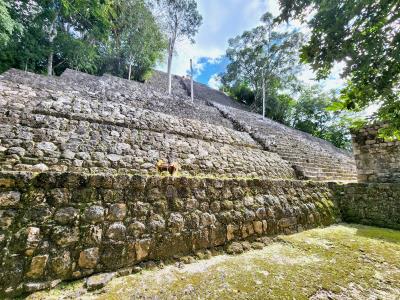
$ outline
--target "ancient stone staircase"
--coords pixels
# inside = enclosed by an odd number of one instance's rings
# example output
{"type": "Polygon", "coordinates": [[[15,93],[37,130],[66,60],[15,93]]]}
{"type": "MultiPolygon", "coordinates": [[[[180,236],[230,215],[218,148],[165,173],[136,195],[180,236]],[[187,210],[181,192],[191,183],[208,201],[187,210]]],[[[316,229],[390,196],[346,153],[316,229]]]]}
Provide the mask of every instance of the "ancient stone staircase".
{"type": "MultiPolygon", "coordinates": [[[[202,250],[226,246],[233,242],[262,240],[267,236],[292,233],[345,220],[387,225],[397,229],[399,185],[369,186],[320,181],[343,181],[355,179],[354,162],[349,154],[324,141],[235,107],[229,98],[202,86],[201,99],[191,103],[184,88],[170,97],[153,86],[164,84],[157,82],[138,83],[107,75],[99,77],[68,70],[60,77],[48,77],[11,69],[0,76],[0,298],[12,297],[52,287],[62,281],[83,278],[99,272],[114,272],[122,268],[123,273],[146,261],[170,259],[202,250]],[[182,165],[179,176],[160,175],[154,167],[159,159],[170,159],[182,165]],[[385,195],[383,202],[376,202],[379,195],[385,195]]],[[[174,78],[174,85],[179,84],[178,78],[174,78]]]]}
{"type": "Polygon", "coordinates": [[[284,159],[291,163],[298,173],[298,177],[303,177],[304,179],[328,181],[357,181],[355,162],[351,154],[335,147],[331,144],[323,140],[273,121],[267,118],[262,119],[260,115],[226,106],[215,103],[210,103],[219,109],[223,115],[233,121],[237,129],[247,132],[267,150],[277,153],[284,159]]]}
{"type": "MultiPolygon", "coordinates": [[[[257,158],[268,156],[273,152],[278,154],[294,168],[299,178],[317,180],[355,180],[354,162],[350,155],[325,142],[267,119],[261,122],[259,116],[237,108],[239,105],[229,105],[230,98],[221,93],[197,84],[196,101],[192,103],[178,78],[174,78],[173,84],[178,91],[174,96],[166,96],[162,89],[166,77],[160,72],[155,73],[158,79],[143,83],[126,80],[108,75],[98,77],[67,69],[60,78],[52,78],[10,69],[0,78],[9,85],[8,93],[22,92],[27,98],[23,101],[8,101],[6,105],[30,112],[4,120],[6,124],[22,118],[26,124],[41,122],[33,119],[28,113],[36,113],[36,119],[43,119],[47,115],[49,124],[56,124],[58,119],[69,122],[63,125],[66,129],[72,121],[89,124],[88,130],[93,136],[99,126],[115,126],[121,130],[136,130],[134,137],[130,134],[130,139],[135,140],[141,131],[152,132],[151,142],[145,146],[140,140],[140,152],[131,151],[132,147],[122,146],[129,150],[126,154],[120,149],[107,149],[106,154],[94,159],[84,151],[90,149],[102,154],[105,145],[97,149],[92,145],[85,148],[75,167],[70,161],[67,170],[77,170],[81,167],[95,172],[115,166],[121,171],[146,169],[151,173],[151,164],[155,164],[155,156],[178,158],[185,162],[190,174],[196,174],[204,169],[220,175],[227,174],[231,177],[235,175],[233,171],[221,171],[221,162],[205,159],[211,153],[223,157],[225,162],[236,162],[238,176],[271,176],[264,168],[270,169],[271,161],[265,160],[256,167],[262,161],[255,161],[247,151],[261,151],[257,158]],[[177,155],[172,145],[163,148],[160,143],[170,137],[165,135],[172,135],[208,143],[200,146],[197,141],[192,143],[201,149],[195,150],[183,140],[173,142],[185,147],[183,153],[177,155]],[[154,150],[153,157],[141,163],[134,163],[128,156],[142,156],[145,149],[154,150]],[[215,107],[204,104],[208,98],[221,100],[225,105],[214,103],[215,107]],[[241,147],[240,158],[235,153],[232,147],[241,147]],[[217,152],[212,146],[216,143],[220,143],[217,152]],[[117,156],[111,156],[111,162],[106,158],[108,154],[117,156]],[[119,156],[123,153],[125,160],[119,156]],[[249,164],[253,166],[244,167],[249,164]]],[[[18,166],[40,162],[40,157],[26,155],[18,166]]],[[[105,138],[106,143],[127,144],[120,138],[105,138]]],[[[51,158],[52,165],[59,163],[56,159],[51,158]]],[[[79,140],[85,143],[88,140],[84,137],[79,140]]],[[[277,172],[272,172],[276,178],[280,178],[277,172]]],[[[294,171],[284,171],[285,176],[294,171]]],[[[5,164],[5,153],[1,162],[5,164]]],[[[82,125],[75,125],[77,129],[82,125]]],[[[47,163],[49,159],[44,157],[47,163]]]]}
{"type": "MultiPolygon", "coordinates": [[[[146,93],[151,87],[108,76],[96,77],[71,71],[59,78],[53,78],[11,70],[1,77],[1,133],[2,155],[1,162],[3,170],[35,171],[46,170],[61,172],[69,171],[95,173],[143,174],[148,175],[157,174],[155,166],[158,160],[177,160],[182,166],[181,175],[244,177],[295,178],[293,170],[288,163],[275,154],[264,150],[246,133],[233,130],[231,122],[221,116],[215,108],[196,104],[171,97],[162,98],[164,106],[156,104],[152,93],[146,93]]],[[[160,93],[156,97],[162,97],[160,93]]]]}

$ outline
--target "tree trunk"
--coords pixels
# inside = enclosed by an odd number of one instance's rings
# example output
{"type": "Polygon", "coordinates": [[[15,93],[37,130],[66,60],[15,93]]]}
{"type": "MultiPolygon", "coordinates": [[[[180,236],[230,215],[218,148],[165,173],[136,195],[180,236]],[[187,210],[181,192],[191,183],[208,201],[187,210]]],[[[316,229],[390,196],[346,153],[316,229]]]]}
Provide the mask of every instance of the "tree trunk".
{"type": "Polygon", "coordinates": [[[170,52],[168,55],[168,94],[171,95],[172,91],[172,76],[171,72],[172,62],[172,55],[170,52]]]}
{"type": "Polygon", "coordinates": [[[266,101],[266,92],[265,83],[264,74],[264,70],[262,70],[262,98],[263,104],[262,103],[263,110],[262,114],[263,116],[263,120],[265,117],[266,101]]]}
{"type": "Polygon", "coordinates": [[[54,52],[53,47],[53,42],[57,35],[57,31],[56,24],[58,16],[56,13],[49,30],[49,44],[50,50],[48,58],[47,69],[48,76],[52,76],[53,72],[53,56],[54,52]]]}
{"type": "Polygon", "coordinates": [[[131,74],[132,64],[129,64],[128,76],[128,80],[131,80],[131,74]]]}

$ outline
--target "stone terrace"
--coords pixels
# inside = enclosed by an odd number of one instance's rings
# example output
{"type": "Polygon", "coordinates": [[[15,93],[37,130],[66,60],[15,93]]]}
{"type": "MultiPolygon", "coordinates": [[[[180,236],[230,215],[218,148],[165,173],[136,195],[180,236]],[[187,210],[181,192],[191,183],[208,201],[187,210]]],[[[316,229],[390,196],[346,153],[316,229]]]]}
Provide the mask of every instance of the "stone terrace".
{"type": "MultiPolygon", "coordinates": [[[[351,154],[347,152],[337,148],[330,143],[305,133],[288,127],[268,119],[260,122],[260,115],[248,112],[248,108],[233,100],[222,92],[212,89],[205,85],[194,81],[194,94],[196,103],[208,104],[218,108],[224,116],[231,120],[235,126],[235,129],[242,130],[249,133],[265,150],[278,153],[282,158],[288,161],[296,170],[300,178],[313,180],[344,181],[353,181],[357,180],[355,162],[351,154]]],[[[184,77],[174,76],[172,83],[178,94],[183,95],[182,86],[186,89],[188,95],[190,92],[190,80],[184,77]]],[[[166,87],[167,81],[167,74],[162,72],[157,71],[156,79],[147,82],[157,89],[162,90],[159,84],[166,87]]]]}
{"type": "Polygon", "coordinates": [[[267,118],[263,120],[260,115],[214,103],[213,105],[218,108],[221,112],[235,124],[237,129],[247,132],[267,150],[277,153],[284,159],[291,163],[297,171],[300,177],[304,177],[304,179],[321,180],[356,180],[356,173],[355,162],[351,154],[335,147],[328,142],[305,133],[288,127],[273,121],[267,118]]]}
{"type": "MultiPolygon", "coordinates": [[[[278,178],[294,178],[294,172],[290,165],[276,154],[264,150],[246,133],[235,131],[226,126],[219,126],[193,119],[182,118],[135,106],[137,101],[129,99],[129,94],[120,102],[115,99],[106,102],[102,93],[94,90],[95,85],[90,84],[92,76],[86,76],[88,80],[75,75],[75,79],[90,87],[83,91],[72,88],[64,78],[49,78],[13,70],[5,74],[0,82],[1,94],[1,164],[3,170],[36,171],[45,171],[50,170],[60,172],[71,171],[97,173],[124,173],[150,175],[156,173],[155,164],[160,159],[178,161],[182,166],[182,175],[205,175],[234,177],[251,176],[278,178]]],[[[215,108],[197,105],[204,116],[215,116],[218,112],[215,108]]],[[[165,98],[166,105],[170,105],[177,114],[180,110],[178,101],[165,98]]],[[[105,87],[99,83],[99,91],[105,87]]],[[[111,78],[114,82],[119,80],[111,78]]],[[[230,122],[220,116],[226,122],[230,122]]]]}
{"type": "Polygon", "coordinates": [[[1,160],[5,170],[32,170],[32,166],[44,164],[54,171],[78,171],[82,169],[92,173],[111,171],[147,174],[155,174],[154,165],[158,159],[178,160],[183,166],[183,174],[192,175],[256,176],[278,178],[298,178],[318,180],[352,180],[356,178],[354,161],[349,154],[336,148],[329,143],[269,120],[260,121],[258,115],[234,108],[240,106],[222,93],[195,83],[196,100],[193,104],[185,93],[185,80],[177,76],[172,79],[176,94],[168,97],[162,89],[167,80],[164,73],[156,72],[155,77],[144,84],[107,75],[97,77],[68,69],[57,79],[11,69],[0,77],[3,97],[2,113],[3,125],[2,141],[3,153],[1,160]],[[50,149],[37,149],[40,142],[42,147],[50,149]],[[22,131],[26,137],[21,138],[22,131]],[[214,106],[206,105],[214,102],[214,106]]]}

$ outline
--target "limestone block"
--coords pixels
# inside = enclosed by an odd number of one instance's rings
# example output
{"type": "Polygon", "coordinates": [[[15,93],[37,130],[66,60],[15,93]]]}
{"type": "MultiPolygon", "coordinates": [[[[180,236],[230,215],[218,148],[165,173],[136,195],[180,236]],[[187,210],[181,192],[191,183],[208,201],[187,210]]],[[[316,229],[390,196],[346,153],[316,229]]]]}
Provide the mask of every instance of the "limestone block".
{"type": "Polygon", "coordinates": [[[228,246],[226,250],[228,254],[239,254],[244,252],[243,245],[241,243],[237,242],[234,242],[228,246]]]}
{"type": "Polygon", "coordinates": [[[182,231],[184,227],[184,219],[182,215],[178,213],[172,213],[169,218],[168,221],[168,226],[172,233],[178,233],[182,231]]]}
{"type": "Polygon", "coordinates": [[[57,207],[58,206],[64,205],[68,203],[70,201],[71,195],[69,190],[64,188],[57,188],[51,190],[48,197],[50,201],[49,202],[53,205],[57,207]]]}
{"type": "Polygon", "coordinates": [[[100,206],[94,205],[96,206],[91,206],[86,209],[84,213],[84,220],[89,223],[96,224],[102,222],[104,219],[104,208],[100,206]]]}
{"type": "Polygon", "coordinates": [[[114,240],[120,241],[125,240],[126,236],[126,228],[122,222],[116,222],[112,224],[111,224],[107,230],[106,233],[106,235],[109,239],[114,240]]]}
{"type": "Polygon", "coordinates": [[[41,277],[44,273],[48,259],[48,255],[39,255],[34,257],[33,256],[30,266],[30,268],[26,275],[31,278],[36,279],[41,277]]]}
{"type": "Polygon", "coordinates": [[[213,225],[216,221],[216,219],[214,215],[208,213],[204,213],[202,214],[201,215],[201,219],[200,224],[203,226],[208,226],[213,225]]]}
{"type": "Polygon", "coordinates": [[[21,157],[25,156],[26,150],[24,148],[20,147],[11,147],[5,152],[10,155],[15,154],[21,157]]]}
{"type": "Polygon", "coordinates": [[[58,210],[57,211],[54,216],[55,221],[63,225],[69,224],[73,224],[76,219],[78,218],[79,214],[79,210],[76,209],[72,207],[68,207],[66,208],[62,208],[58,210]]]}
{"type": "Polygon", "coordinates": [[[254,205],[254,198],[249,196],[246,196],[245,198],[244,196],[243,203],[246,207],[250,207],[254,205]]]}
{"type": "Polygon", "coordinates": [[[11,192],[4,192],[0,193],[0,208],[9,208],[14,207],[18,205],[20,201],[21,195],[19,192],[13,191],[9,191],[11,192]]]}
{"type": "Polygon", "coordinates": [[[145,231],[146,228],[144,224],[138,221],[135,221],[135,222],[129,225],[128,228],[128,234],[131,235],[136,238],[141,236],[145,231]]]}
{"type": "Polygon", "coordinates": [[[26,230],[27,237],[26,242],[26,247],[25,254],[29,256],[31,256],[39,244],[41,240],[40,233],[40,228],[36,227],[28,227],[26,230]]]}
{"type": "Polygon", "coordinates": [[[57,226],[53,228],[52,237],[52,238],[57,244],[58,245],[63,247],[70,246],[76,244],[79,240],[79,229],[75,227],[71,228],[66,226],[57,226]]]}
{"type": "Polygon", "coordinates": [[[135,245],[136,253],[136,259],[139,261],[143,260],[145,258],[149,255],[149,252],[151,244],[151,239],[141,239],[143,240],[139,240],[135,245]]]}
{"type": "Polygon", "coordinates": [[[109,212],[108,219],[114,221],[123,221],[126,216],[127,212],[127,208],[126,204],[122,203],[118,203],[116,204],[112,204],[109,209],[109,212]]]}
{"type": "Polygon", "coordinates": [[[164,220],[163,217],[157,214],[153,214],[150,218],[150,222],[149,223],[150,229],[154,231],[155,232],[160,232],[164,230],[166,225],[164,220]]]}
{"type": "Polygon", "coordinates": [[[263,223],[260,221],[255,221],[253,222],[254,232],[258,234],[259,234],[259,235],[263,233],[263,223]]]}
{"type": "Polygon", "coordinates": [[[82,268],[87,269],[91,269],[95,268],[99,260],[99,248],[95,247],[96,248],[89,248],[84,250],[80,252],[78,263],[78,265],[82,268]]]}
{"type": "Polygon", "coordinates": [[[96,290],[102,288],[116,276],[116,273],[105,273],[103,274],[93,275],[86,280],[85,284],[89,292],[90,291],[96,290]]]}
{"type": "Polygon", "coordinates": [[[220,212],[221,208],[220,203],[221,202],[216,201],[212,202],[210,206],[210,210],[214,213],[216,213],[220,212]]]}
{"type": "Polygon", "coordinates": [[[81,228],[82,234],[82,240],[85,245],[99,245],[102,241],[102,235],[103,231],[101,227],[98,225],[88,225],[90,226],[83,227],[81,228]]]}
{"type": "Polygon", "coordinates": [[[226,228],[227,233],[227,237],[226,235],[228,241],[230,241],[234,239],[234,233],[236,229],[234,225],[230,224],[228,225],[227,226],[227,230],[226,228]]]}
{"type": "Polygon", "coordinates": [[[56,145],[54,143],[50,142],[39,142],[41,143],[37,144],[37,148],[42,151],[46,153],[50,153],[57,150],[58,149],[56,145]]]}
{"type": "Polygon", "coordinates": [[[69,251],[64,251],[59,254],[51,259],[50,264],[53,272],[59,277],[64,278],[68,277],[69,274],[71,270],[71,256],[69,251]]]}
{"type": "Polygon", "coordinates": [[[41,164],[37,164],[31,167],[30,170],[32,172],[45,172],[49,170],[49,168],[46,164],[40,163],[41,164]]]}

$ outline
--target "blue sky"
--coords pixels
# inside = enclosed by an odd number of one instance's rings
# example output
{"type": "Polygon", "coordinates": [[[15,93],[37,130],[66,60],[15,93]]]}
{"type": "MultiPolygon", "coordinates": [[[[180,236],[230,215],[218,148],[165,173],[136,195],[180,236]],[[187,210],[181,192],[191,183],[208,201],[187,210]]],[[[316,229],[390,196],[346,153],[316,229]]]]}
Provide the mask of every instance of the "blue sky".
{"type": "MultiPolygon", "coordinates": [[[[186,75],[189,69],[189,62],[192,57],[196,73],[195,80],[215,88],[219,85],[216,79],[218,74],[224,71],[228,61],[223,57],[227,48],[229,39],[238,35],[260,24],[260,18],[265,12],[269,11],[275,16],[279,14],[279,6],[277,0],[198,0],[198,4],[199,10],[203,17],[203,23],[196,37],[196,43],[192,44],[187,41],[180,42],[177,46],[177,54],[174,58],[173,63],[173,74],[186,75]]],[[[340,72],[340,66],[336,66],[334,71],[330,79],[322,82],[326,89],[337,88],[344,84],[338,75],[340,72]]],[[[313,83],[314,73],[306,67],[301,77],[306,83],[313,83]]],[[[299,27],[303,32],[307,32],[307,27],[293,22],[293,26],[299,27]]],[[[158,68],[166,71],[166,66],[164,65],[158,68]]]]}

